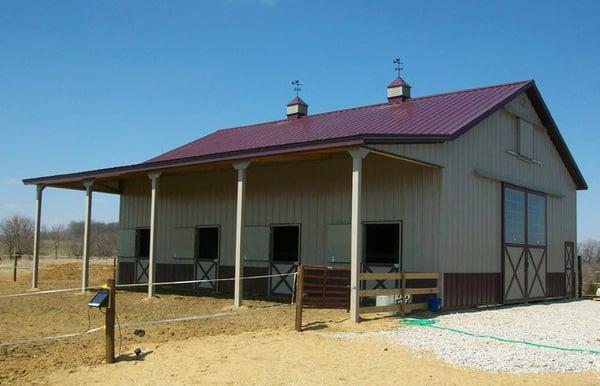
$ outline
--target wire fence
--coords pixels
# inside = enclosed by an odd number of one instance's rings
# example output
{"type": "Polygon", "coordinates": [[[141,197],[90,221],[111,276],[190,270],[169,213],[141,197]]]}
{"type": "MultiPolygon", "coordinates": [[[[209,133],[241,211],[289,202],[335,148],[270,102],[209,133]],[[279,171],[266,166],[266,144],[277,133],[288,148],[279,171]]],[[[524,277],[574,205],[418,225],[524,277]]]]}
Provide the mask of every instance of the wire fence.
{"type": "MultiPolygon", "coordinates": [[[[253,312],[281,307],[288,307],[288,304],[280,304],[272,306],[250,309],[242,309],[234,311],[216,313],[212,314],[197,315],[175,318],[137,321],[121,323],[117,322],[116,325],[119,329],[126,327],[133,327],[154,325],[201,320],[239,315],[245,313],[253,312]]],[[[94,333],[99,331],[104,330],[105,326],[93,327],[89,326],[84,332],[75,332],[56,335],[44,336],[36,337],[5,342],[0,342],[0,347],[18,346],[45,342],[76,337],[94,333]]]]}
{"type": "MultiPolygon", "coordinates": [[[[142,320],[121,323],[118,318],[114,326],[119,328],[119,354],[121,350],[122,340],[121,328],[126,327],[143,326],[201,320],[224,317],[229,317],[243,313],[279,307],[290,306],[287,304],[280,304],[264,307],[245,309],[238,309],[231,311],[212,313],[208,314],[166,318],[164,319],[142,320]]],[[[19,339],[11,341],[0,342],[0,347],[19,346],[35,344],[83,336],[105,330],[107,325],[95,327],[91,327],[90,309],[88,306],[88,326],[84,331],[78,332],[72,332],[55,335],[50,335],[19,339]]],[[[170,286],[196,284],[229,281],[235,281],[236,277],[229,277],[227,278],[219,278],[192,280],[160,282],[150,284],[146,283],[118,284],[114,286],[117,289],[125,290],[131,288],[154,286],[158,287],[163,286],[170,286]]],[[[98,286],[63,288],[0,295],[0,299],[16,298],[65,293],[86,290],[93,290],[106,289],[107,285],[98,286]]],[[[296,272],[265,275],[247,276],[238,278],[242,281],[257,279],[266,279],[291,276],[295,279],[297,274],[296,272]]],[[[291,297],[291,301],[293,304],[295,294],[292,290],[291,297]]]]}
{"type": "MultiPolygon", "coordinates": [[[[230,278],[221,278],[205,279],[181,281],[157,282],[151,284],[147,283],[116,284],[117,289],[153,286],[153,287],[158,286],[188,284],[195,284],[228,281],[236,281],[235,277],[230,278]]],[[[93,286],[89,287],[77,287],[71,288],[53,289],[41,291],[24,292],[22,293],[0,295],[0,299],[5,298],[31,296],[56,293],[89,290],[96,290],[105,287],[101,286],[93,286]]],[[[290,276],[296,276],[296,272],[266,275],[240,277],[240,280],[247,280],[268,278],[290,276]]]]}

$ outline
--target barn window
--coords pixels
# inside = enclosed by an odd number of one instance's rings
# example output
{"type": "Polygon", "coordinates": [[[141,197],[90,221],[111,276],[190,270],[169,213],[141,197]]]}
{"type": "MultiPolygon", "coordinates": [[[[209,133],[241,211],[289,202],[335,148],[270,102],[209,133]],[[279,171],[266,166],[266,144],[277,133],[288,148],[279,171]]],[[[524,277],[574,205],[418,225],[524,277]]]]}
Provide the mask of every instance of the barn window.
{"type": "Polygon", "coordinates": [[[272,261],[284,261],[295,262],[299,260],[300,227],[296,225],[292,225],[290,226],[287,225],[283,226],[272,226],[271,230],[272,240],[272,261]]]}
{"type": "Polygon", "coordinates": [[[504,235],[506,243],[537,245],[546,245],[546,199],[543,195],[525,189],[504,187],[504,235]]]}
{"type": "Polygon", "coordinates": [[[142,229],[136,229],[136,239],[135,256],[139,258],[143,258],[148,259],[149,255],[150,243],[150,229],[146,228],[142,229]]]}
{"type": "Polygon", "coordinates": [[[368,224],[364,225],[365,239],[364,259],[365,263],[383,263],[400,264],[400,223],[381,223],[379,224],[368,224]]]}
{"type": "Polygon", "coordinates": [[[195,240],[195,255],[196,259],[205,260],[214,260],[218,258],[219,254],[219,227],[201,227],[196,229],[195,240]]]}
{"type": "Polygon", "coordinates": [[[545,197],[535,194],[528,193],[528,207],[527,211],[528,215],[527,217],[528,227],[528,244],[533,245],[546,245],[546,220],[545,205],[546,207],[545,197]]]}
{"type": "Polygon", "coordinates": [[[505,242],[523,244],[525,241],[525,192],[509,188],[505,188],[504,195],[504,222],[505,242]]]}

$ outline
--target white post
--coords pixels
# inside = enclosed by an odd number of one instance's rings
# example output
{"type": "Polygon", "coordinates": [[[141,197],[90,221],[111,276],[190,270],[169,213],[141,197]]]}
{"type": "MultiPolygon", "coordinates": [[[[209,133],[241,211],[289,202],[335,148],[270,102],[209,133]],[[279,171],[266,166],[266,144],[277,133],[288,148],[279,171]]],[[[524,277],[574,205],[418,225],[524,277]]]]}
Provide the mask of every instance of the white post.
{"type": "Polygon", "coordinates": [[[83,259],[82,282],[82,292],[85,292],[89,285],[89,261],[90,239],[91,216],[92,204],[92,188],[94,181],[92,180],[84,180],[83,184],[86,190],[86,199],[84,219],[84,228],[83,251],[83,259]]]}
{"type": "Polygon", "coordinates": [[[42,198],[42,193],[45,187],[41,185],[36,185],[35,213],[34,237],[33,254],[32,288],[34,289],[38,288],[38,284],[39,278],[38,274],[39,272],[39,261],[40,239],[41,216],[42,198]]]}
{"type": "Polygon", "coordinates": [[[234,305],[239,308],[242,304],[243,288],[241,279],[243,270],[243,264],[241,251],[242,243],[242,231],[244,220],[243,212],[244,212],[245,181],[246,177],[246,170],[250,163],[248,162],[239,162],[232,165],[238,171],[237,182],[237,192],[236,215],[235,242],[235,274],[234,305]]]}
{"type": "Polygon", "coordinates": [[[361,211],[361,196],[362,174],[362,161],[368,155],[368,150],[363,148],[357,148],[349,151],[352,158],[352,192],[351,227],[351,277],[350,318],[352,322],[360,322],[359,307],[358,309],[359,301],[358,293],[359,287],[359,282],[358,278],[360,271],[360,261],[362,253],[362,234],[361,211]]]}
{"type": "Polygon", "coordinates": [[[151,192],[151,201],[150,224],[150,238],[148,270],[148,298],[153,297],[154,293],[154,284],[153,286],[155,275],[154,276],[156,242],[156,203],[158,191],[160,172],[155,172],[147,174],[152,183],[151,192]]]}

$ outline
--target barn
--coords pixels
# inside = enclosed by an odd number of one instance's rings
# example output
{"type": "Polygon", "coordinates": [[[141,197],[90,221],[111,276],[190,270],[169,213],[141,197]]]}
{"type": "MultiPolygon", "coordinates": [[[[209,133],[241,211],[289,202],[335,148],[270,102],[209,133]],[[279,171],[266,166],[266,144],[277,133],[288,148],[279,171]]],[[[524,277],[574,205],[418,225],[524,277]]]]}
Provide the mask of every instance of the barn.
{"type": "Polygon", "coordinates": [[[36,234],[33,287],[37,287],[42,193],[46,187],[82,190],[86,195],[83,286],[87,286],[87,268],[92,192],[105,192],[120,195],[118,266],[120,283],[147,283],[150,297],[157,282],[205,279],[200,285],[208,290],[234,293],[236,306],[249,294],[271,296],[291,294],[293,277],[285,276],[243,281],[241,277],[293,272],[300,263],[350,268],[351,318],[357,320],[358,273],[396,271],[441,273],[440,294],[445,310],[485,305],[515,303],[574,296],[574,258],[576,246],[576,192],[588,187],[533,80],[411,98],[411,87],[399,77],[387,86],[387,102],[311,115],[306,104],[298,95],[287,104],[287,116],[282,120],[220,130],[142,163],[97,170],[27,179],[23,183],[36,186],[36,234]],[[236,278],[227,282],[216,278],[236,278]]]}

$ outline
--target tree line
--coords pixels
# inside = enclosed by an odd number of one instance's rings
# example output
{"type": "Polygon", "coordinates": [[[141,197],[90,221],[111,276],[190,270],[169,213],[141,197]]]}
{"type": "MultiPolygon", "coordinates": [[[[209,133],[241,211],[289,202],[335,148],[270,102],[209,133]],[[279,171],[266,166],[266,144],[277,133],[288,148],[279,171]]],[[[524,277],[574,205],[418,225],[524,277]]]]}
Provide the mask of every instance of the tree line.
{"type": "MultiPolygon", "coordinates": [[[[83,241],[84,225],[83,221],[73,221],[67,224],[56,224],[49,226],[43,226],[40,232],[40,255],[44,256],[61,257],[81,257],[83,253],[83,241]]],[[[13,215],[0,220],[0,244],[1,254],[12,256],[17,254],[32,255],[33,251],[34,222],[32,218],[20,215],[13,215]]],[[[116,256],[118,228],[118,223],[92,222],[90,237],[90,255],[98,257],[109,257],[116,256]]]]}
{"type": "Polygon", "coordinates": [[[589,239],[583,241],[578,244],[578,249],[577,253],[582,257],[582,261],[588,263],[600,263],[600,240],[589,239]]]}

